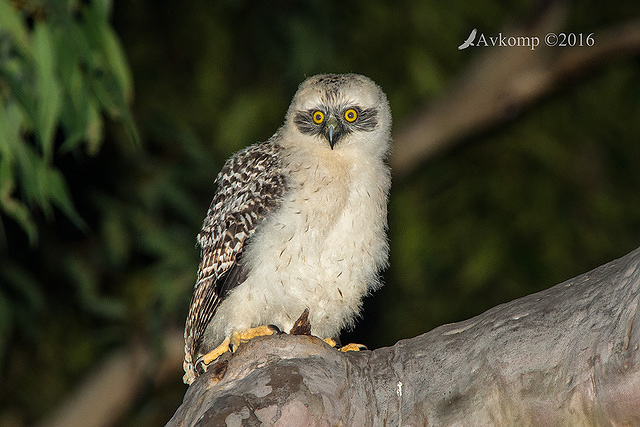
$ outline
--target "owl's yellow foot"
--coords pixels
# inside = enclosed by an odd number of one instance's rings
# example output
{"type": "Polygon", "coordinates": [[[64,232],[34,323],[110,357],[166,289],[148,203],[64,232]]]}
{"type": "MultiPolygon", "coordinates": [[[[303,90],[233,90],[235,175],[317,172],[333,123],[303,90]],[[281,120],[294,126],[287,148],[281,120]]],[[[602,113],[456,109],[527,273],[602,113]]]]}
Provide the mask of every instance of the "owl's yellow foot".
{"type": "Polygon", "coordinates": [[[335,338],[325,338],[323,341],[332,347],[339,347],[338,342],[335,338]]]}
{"type": "Polygon", "coordinates": [[[334,338],[327,338],[323,340],[328,344],[333,347],[338,347],[341,352],[354,351],[358,351],[367,350],[367,347],[361,344],[359,344],[351,343],[343,346],[339,346],[339,342],[334,338]]]}
{"type": "Polygon", "coordinates": [[[340,347],[340,351],[342,352],[353,351],[360,351],[367,350],[367,348],[365,345],[353,343],[351,343],[344,346],[340,347]]]}
{"type": "Polygon", "coordinates": [[[243,331],[234,331],[231,336],[226,338],[218,347],[206,354],[200,359],[204,371],[206,371],[206,367],[226,352],[235,352],[240,344],[244,343],[255,337],[271,335],[280,333],[280,329],[273,325],[264,325],[243,331]]]}
{"type": "Polygon", "coordinates": [[[240,344],[245,343],[254,338],[262,336],[267,336],[281,333],[280,329],[274,325],[263,325],[243,331],[238,332],[234,331],[230,337],[230,341],[228,346],[231,352],[235,352],[240,345],[240,344]]]}
{"type": "Polygon", "coordinates": [[[230,351],[230,339],[228,336],[220,345],[213,350],[203,356],[201,360],[205,366],[209,365],[210,363],[214,361],[223,354],[228,351],[230,351]]]}

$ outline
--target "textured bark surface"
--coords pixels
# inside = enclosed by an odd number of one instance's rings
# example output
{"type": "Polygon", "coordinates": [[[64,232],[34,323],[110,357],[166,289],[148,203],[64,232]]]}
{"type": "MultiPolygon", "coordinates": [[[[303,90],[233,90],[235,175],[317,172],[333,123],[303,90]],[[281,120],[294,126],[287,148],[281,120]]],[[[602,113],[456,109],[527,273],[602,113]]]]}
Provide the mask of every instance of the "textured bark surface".
{"type": "Polygon", "coordinates": [[[183,403],[169,422],[169,426],[212,425],[351,425],[358,426],[391,425],[640,425],[640,317],[637,313],[640,299],[640,248],[626,256],[544,291],[503,304],[469,320],[442,326],[415,338],[401,341],[391,347],[356,353],[340,353],[315,337],[286,335],[258,338],[242,346],[229,360],[223,380],[216,384],[210,372],[199,377],[187,391],[183,403]]]}

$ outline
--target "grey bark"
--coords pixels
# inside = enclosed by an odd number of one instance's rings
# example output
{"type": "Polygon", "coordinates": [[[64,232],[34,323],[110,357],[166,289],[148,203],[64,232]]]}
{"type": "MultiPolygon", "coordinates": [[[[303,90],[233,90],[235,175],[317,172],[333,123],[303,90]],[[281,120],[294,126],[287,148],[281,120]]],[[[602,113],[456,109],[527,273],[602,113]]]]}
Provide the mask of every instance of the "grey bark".
{"type": "Polygon", "coordinates": [[[352,425],[356,426],[483,425],[640,425],[640,318],[637,314],[640,299],[640,248],[623,257],[551,288],[495,307],[469,320],[442,326],[412,339],[402,340],[393,346],[372,351],[341,353],[314,337],[286,335],[258,338],[244,345],[229,359],[225,376],[216,384],[211,371],[200,376],[187,391],[183,403],[169,422],[168,426],[213,425],[352,425]]]}

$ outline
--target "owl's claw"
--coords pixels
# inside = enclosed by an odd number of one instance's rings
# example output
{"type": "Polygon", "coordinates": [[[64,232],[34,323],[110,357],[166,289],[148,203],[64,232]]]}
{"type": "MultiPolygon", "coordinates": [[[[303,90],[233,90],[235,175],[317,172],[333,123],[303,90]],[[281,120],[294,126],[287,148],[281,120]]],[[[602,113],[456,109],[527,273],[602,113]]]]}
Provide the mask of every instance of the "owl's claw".
{"type": "Polygon", "coordinates": [[[198,376],[206,372],[211,371],[213,384],[217,384],[224,376],[226,372],[228,365],[228,360],[224,360],[214,363],[210,365],[205,365],[201,359],[195,364],[195,371],[198,376]]]}
{"type": "Polygon", "coordinates": [[[337,338],[327,338],[323,340],[332,347],[337,348],[342,352],[353,351],[363,351],[369,349],[364,345],[360,344],[352,343],[342,346],[337,338]]]}

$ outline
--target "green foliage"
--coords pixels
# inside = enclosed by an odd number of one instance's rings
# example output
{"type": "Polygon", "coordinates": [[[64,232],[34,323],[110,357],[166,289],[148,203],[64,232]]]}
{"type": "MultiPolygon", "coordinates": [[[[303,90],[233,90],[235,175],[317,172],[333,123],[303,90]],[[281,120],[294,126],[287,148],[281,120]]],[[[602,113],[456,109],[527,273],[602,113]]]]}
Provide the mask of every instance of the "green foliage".
{"type": "MultiPolygon", "coordinates": [[[[122,301],[100,295],[93,271],[79,253],[65,252],[65,237],[52,244],[49,233],[38,233],[47,225],[42,223],[41,214],[51,223],[57,210],[73,224],[74,232],[88,232],[86,220],[78,211],[70,189],[68,172],[59,167],[72,155],[79,160],[86,154],[95,157],[101,148],[105,135],[103,114],[123,122],[132,140],[138,139],[128,104],[132,96],[132,80],[127,62],[116,35],[109,23],[111,1],[80,2],[63,0],[44,2],[12,2],[0,0],[0,284],[0,366],[11,365],[5,386],[30,372],[28,366],[19,360],[39,360],[51,367],[49,362],[61,343],[57,329],[75,322],[46,322],[65,312],[64,319],[72,319],[67,310],[51,309],[56,293],[65,290],[55,286],[56,276],[66,270],[67,280],[75,284],[81,306],[101,318],[116,319],[126,316],[122,301]],[[21,246],[21,237],[15,234],[17,227],[26,233],[31,249],[21,246]],[[38,356],[24,354],[34,343],[39,343],[38,356]],[[33,251],[38,245],[49,253],[45,259],[33,251]],[[27,344],[12,351],[10,344],[17,341],[27,344]],[[44,351],[48,346],[53,352],[44,351]]],[[[45,377],[58,385],[43,392],[42,408],[68,384],[69,366],[61,363],[45,377]]],[[[30,398],[18,389],[12,394],[16,399],[25,401],[30,398]]],[[[76,342],[74,348],[88,348],[76,342]]]]}
{"type": "Polygon", "coordinates": [[[49,218],[53,213],[53,207],[58,208],[79,227],[83,227],[83,221],[75,209],[64,178],[54,163],[55,151],[70,152],[83,147],[88,154],[95,155],[101,146],[103,137],[103,123],[102,112],[123,120],[135,139],[135,131],[127,103],[132,93],[132,81],[126,60],[116,37],[108,22],[110,7],[110,1],[98,1],[85,4],[61,0],[44,3],[27,3],[19,10],[7,0],[0,0],[0,211],[20,224],[32,243],[36,242],[37,231],[31,211],[38,207],[49,218]]]}

